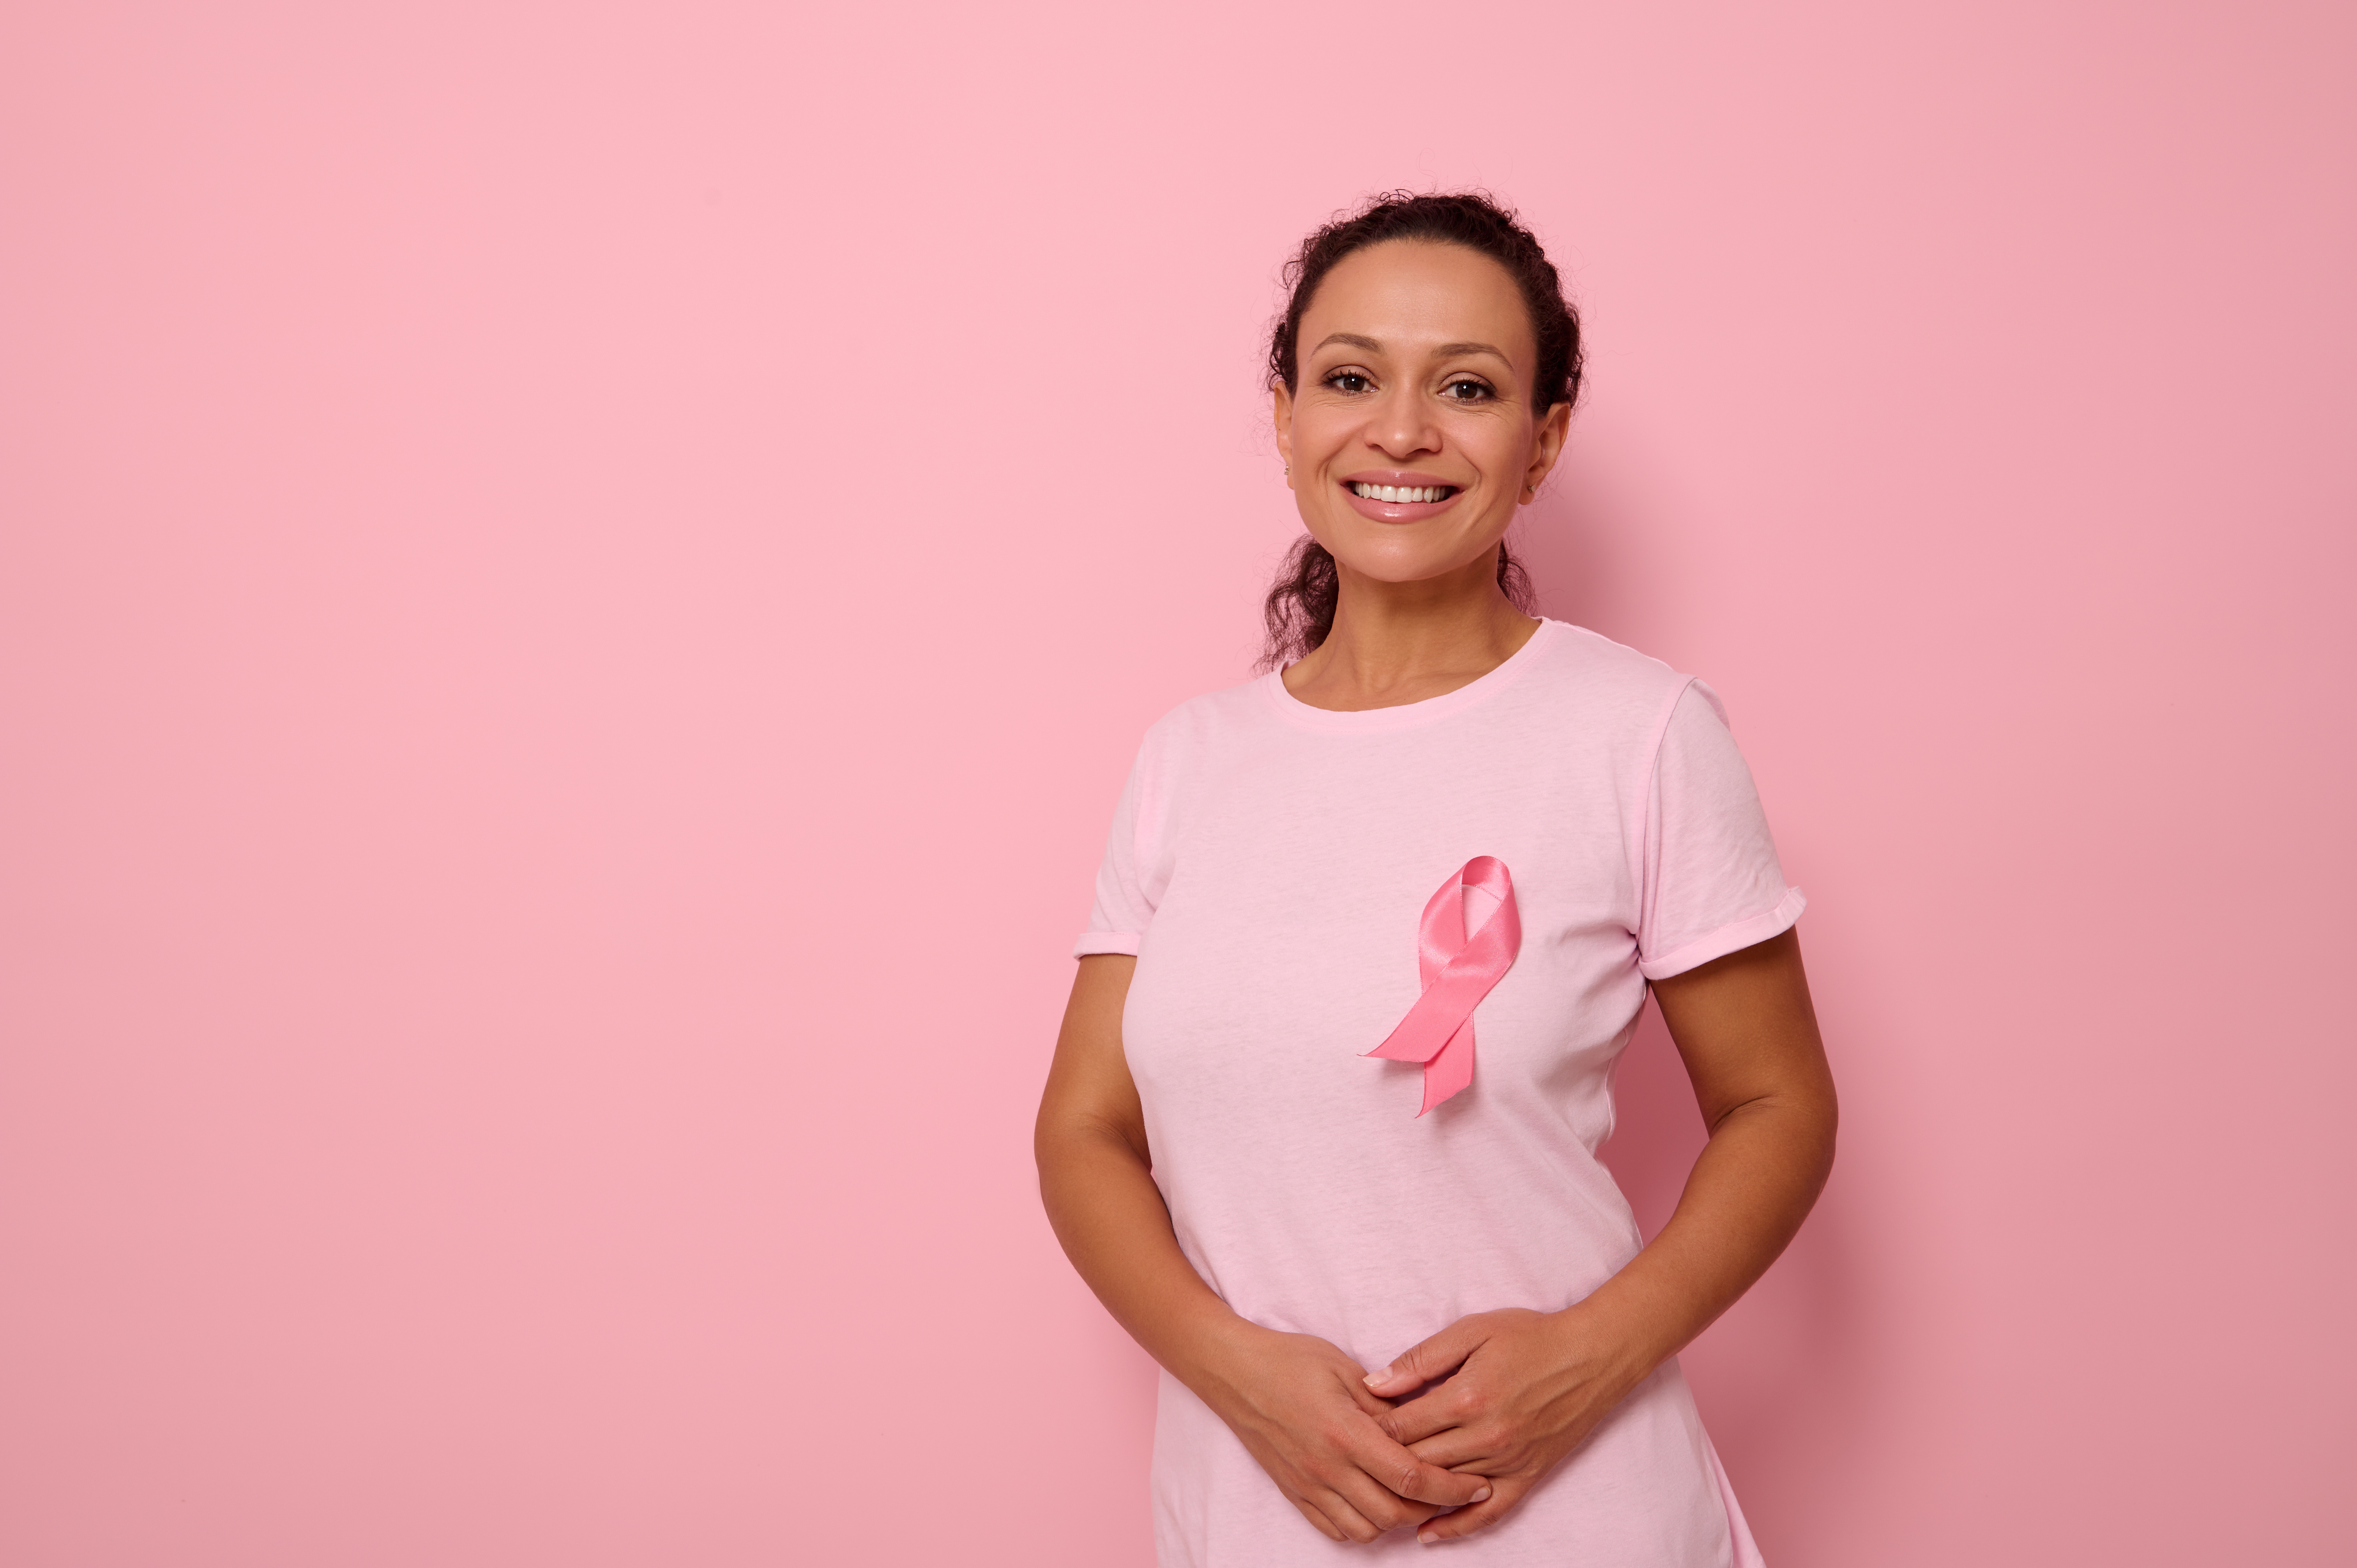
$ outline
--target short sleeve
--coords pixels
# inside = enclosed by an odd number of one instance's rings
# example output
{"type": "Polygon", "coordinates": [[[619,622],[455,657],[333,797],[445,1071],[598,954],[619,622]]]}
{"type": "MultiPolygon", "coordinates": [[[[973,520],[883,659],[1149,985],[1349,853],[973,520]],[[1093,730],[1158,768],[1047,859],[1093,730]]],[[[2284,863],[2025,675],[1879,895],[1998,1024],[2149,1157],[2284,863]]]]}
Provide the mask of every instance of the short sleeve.
{"type": "Polygon", "coordinates": [[[1074,958],[1101,954],[1135,955],[1153,914],[1155,900],[1147,886],[1143,831],[1152,821],[1154,748],[1151,738],[1142,746],[1117,804],[1096,879],[1094,901],[1087,929],[1074,945],[1074,958]]]}
{"type": "Polygon", "coordinates": [[[1786,884],[1751,775],[1730,733],[1717,694],[1695,681],[1676,699],[1657,752],[1647,822],[1643,898],[1639,938],[1639,970],[1649,981],[1666,978],[1776,936],[1796,923],[1805,903],[1803,894],[1786,884]]]}

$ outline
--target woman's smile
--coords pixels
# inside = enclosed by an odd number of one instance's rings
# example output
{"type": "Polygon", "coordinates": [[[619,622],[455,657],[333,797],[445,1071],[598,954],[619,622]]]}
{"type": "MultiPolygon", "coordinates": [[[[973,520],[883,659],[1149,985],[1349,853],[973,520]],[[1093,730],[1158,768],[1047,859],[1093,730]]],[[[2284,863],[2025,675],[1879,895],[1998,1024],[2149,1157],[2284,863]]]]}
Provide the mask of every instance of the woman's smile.
{"type": "Polygon", "coordinates": [[[1352,509],[1365,518],[1381,522],[1398,523],[1419,521],[1443,512],[1467,488],[1426,473],[1394,470],[1361,470],[1338,481],[1352,509]]]}

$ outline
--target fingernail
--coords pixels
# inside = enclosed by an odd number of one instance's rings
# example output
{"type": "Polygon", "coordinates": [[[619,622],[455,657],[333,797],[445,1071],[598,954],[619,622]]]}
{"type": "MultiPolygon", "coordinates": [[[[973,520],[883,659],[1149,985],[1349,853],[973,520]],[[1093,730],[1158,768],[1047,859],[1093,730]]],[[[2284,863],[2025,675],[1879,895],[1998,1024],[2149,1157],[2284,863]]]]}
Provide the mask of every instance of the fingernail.
{"type": "Polygon", "coordinates": [[[1427,1532],[1418,1533],[1417,1540],[1420,1544],[1431,1544],[1437,1543],[1441,1539],[1437,1534],[1427,1532]]]}
{"type": "Polygon", "coordinates": [[[1485,1501],[1491,1496],[1491,1488],[1485,1486],[1478,1489],[1471,1497],[1470,1502],[1476,1504],[1485,1501]]]}
{"type": "Polygon", "coordinates": [[[1394,1369],[1393,1366],[1388,1366],[1377,1371],[1366,1375],[1364,1381],[1372,1387],[1392,1380],[1394,1369]]]}

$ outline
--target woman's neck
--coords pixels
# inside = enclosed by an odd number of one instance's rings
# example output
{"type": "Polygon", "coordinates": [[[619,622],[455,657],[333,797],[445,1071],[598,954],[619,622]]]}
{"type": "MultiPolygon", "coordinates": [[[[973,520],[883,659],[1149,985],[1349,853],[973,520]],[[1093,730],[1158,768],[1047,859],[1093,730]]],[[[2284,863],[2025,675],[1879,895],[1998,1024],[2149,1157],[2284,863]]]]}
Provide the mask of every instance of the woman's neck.
{"type": "Polygon", "coordinates": [[[1310,706],[1346,712],[1396,706],[1447,694],[1495,670],[1530,639],[1541,623],[1517,609],[1497,585],[1495,551],[1440,578],[1397,584],[1369,578],[1338,562],[1338,603],[1333,628],[1322,644],[1282,673],[1289,694],[1310,706]]]}

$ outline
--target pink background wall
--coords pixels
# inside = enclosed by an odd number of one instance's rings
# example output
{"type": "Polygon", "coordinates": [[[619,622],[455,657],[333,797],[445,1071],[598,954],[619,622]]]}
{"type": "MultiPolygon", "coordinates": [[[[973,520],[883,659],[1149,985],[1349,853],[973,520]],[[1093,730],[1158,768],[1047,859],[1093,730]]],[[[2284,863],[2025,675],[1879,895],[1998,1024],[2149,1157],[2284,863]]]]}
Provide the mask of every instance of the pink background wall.
{"type": "MultiPolygon", "coordinates": [[[[2352,1427],[2349,992],[2357,237],[2352,13],[2331,4],[1114,8],[470,5],[10,5],[0,36],[0,1559],[11,1564],[1144,1564],[1147,1369],[1064,1267],[1034,1202],[1027,1136],[1103,822],[1139,729],[1174,701],[1243,674],[1257,585],[1293,531],[1253,364],[1279,257],[1312,221],[1379,185],[1486,182],[1521,203],[1569,268],[1594,333],[1593,401],[1525,542],[1552,608],[1708,676],[1727,697],[1811,912],[1803,925],[1847,1112],[1842,1168],[1796,1249],[1688,1363],[1770,1558],[1790,1565],[2319,1563],[2341,1558],[2352,1427]]],[[[1657,1221],[1700,1134],[1666,1046],[1644,1037],[1614,1158],[1657,1221]]]]}

